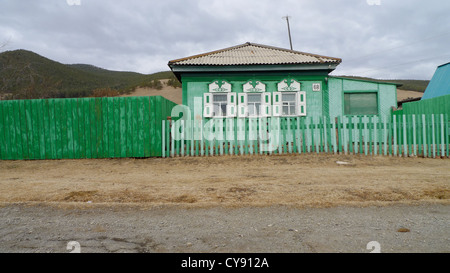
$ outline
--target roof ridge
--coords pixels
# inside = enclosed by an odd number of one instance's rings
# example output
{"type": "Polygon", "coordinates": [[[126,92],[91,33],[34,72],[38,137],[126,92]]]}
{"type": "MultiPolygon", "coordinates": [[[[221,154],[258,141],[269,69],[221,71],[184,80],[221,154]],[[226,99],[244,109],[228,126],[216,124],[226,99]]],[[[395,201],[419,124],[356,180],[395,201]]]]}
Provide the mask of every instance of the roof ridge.
{"type": "Polygon", "coordinates": [[[338,61],[342,61],[342,59],[338,58],[321,55],[294,50],[283,48],[272,46],[265,45],[254,43],[246,42],[250,45],[266,48],[277,50],[284,51],[297,54],[301,54],[311,56],[318,58],[321,58],[334,59],[338,61]]]}
{"type": "Polygon", "coordinates": [[[251,43],[248,42],[246,43],[234,46],[208,52],[194,55],[182,58],[169,61],[169,65],[170,64],[187,60],[194,59],[201,57],[207,56],[223,52],[231,50],[242,47],[251,43]]]}
{"type": "Polygon", "coordinates": [[[440,67],[450,64],[450,62],[445,63],[437,66],[440,67]]]}
{"type": "Polygon", "coordinates": [[[260,48],[286,52],[300,55],[312,57],[317,59],[317,62],[323,63],[328,62],[334,62],[338,63],[342,62],[342,59],[338,58],[309,53],[300,51],[293,50],[272,46],[249,42],[217,50],[200,54],[190,56],[169,61],[169,66],[183,61],[192,60],[208,56],[225,52],[249,46],[259,47],[260,48]]]}

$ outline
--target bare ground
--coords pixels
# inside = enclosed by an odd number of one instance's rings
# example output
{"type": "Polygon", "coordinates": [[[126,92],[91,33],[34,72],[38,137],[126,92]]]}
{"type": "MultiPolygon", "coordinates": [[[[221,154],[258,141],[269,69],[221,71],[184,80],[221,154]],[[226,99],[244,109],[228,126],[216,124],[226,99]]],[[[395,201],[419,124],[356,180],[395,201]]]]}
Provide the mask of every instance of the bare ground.
{"type": "Polygon", "coordinates": [[[221,252],[225,253],[242,252],[298,253],[305,252],[370,252],[368,242],[375,241],[381,246],[381,252],[449,252],[450,159],[405,158],[311,154],[300,155],[262,156],[226,156],[222,157],[76,160],[30,161],[0,161],[0,252],[68,252],[67,247],[70,241],[79,242],[82,252],[189,252],[221,252]]]}
{"type": "Polygon", "coordinates": [[[130,94],[122,95],[123,97],[132,96],[161,96],[169,100],[178,104],[182,104],[182,90],[181,88],[177,88],[170,86],[167,85],[167,79],[165,80],[160,80],[163,84],[163,88],[159,90],[154,88],[144,87],[139,87],[137,88],[132,92],[130,94]]]}
{"type": "Polygon", "coordinates": [[[61,205],[91,205],[100,204],[107,205],[132,204],[148,206],[159,205],[180,205],[188,207],[231,207],[280,205],[294,207],[328,207],[346,205],[364,206],[390,204],[416,204],[429,203],[450,204],[450,159],[409,158],[333,155],[325,154],[303,154],[298,155],[196,157],[171,158],[74,160],[30,161],[0,161],[0,203],[43,203],[61,205]],[[338,160],[348,164],[337,164],[338,160]]]}

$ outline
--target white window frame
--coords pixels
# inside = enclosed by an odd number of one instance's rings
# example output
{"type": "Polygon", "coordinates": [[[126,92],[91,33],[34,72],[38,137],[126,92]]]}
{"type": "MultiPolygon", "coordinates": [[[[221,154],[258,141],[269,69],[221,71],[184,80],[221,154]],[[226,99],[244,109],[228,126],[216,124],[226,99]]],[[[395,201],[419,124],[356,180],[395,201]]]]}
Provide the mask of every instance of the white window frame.
{"type": "MultiPolygon", "coordinates": [[[[237,113],[236,112],[236,93],[226,92],[212,92],[210,93],[204,93],[204,107],[203,116],[207,118],[222,118],[235,117],[237,113]],[[223,115],[218,115],[214,111],[214,105],[216,104],[213,97],[217,95],[226,95],[227,99],[225,103],[220,103],[220,106],[221,105],[225,104],[226,112],[227,113],[220,113],[223,115]]],[[[219,108],[222,109],[222,107],[219,108]]]]}
{"type": "Polygon", "coordinates": [[[238,114],[237,116],[242,118],[245,117],[267,117],[272,115],[271,94],[272,93],[266,92],[254,92],[250,93],[239,93],[238,96],[238,114]],[[260,104],[259,114],[255,115],[250,115],[250,113],[249,108],[251,103],[247,100],[249,95],[260,95],[261,99],[260,104]]]}
{"type": "Polygon", "coordinates": [[[274,92],[273,95],[273,116],[289,117],[302,116],[306,116],[306,92],[304,91],[295,91],[293,92],[274,92]],[[294,113],[292,113],[288,115],[283,114],[283,101],[282,96],[284,94],[293,94],[295,95],[294,106],[295,106],[294,113]]]}
{"type": "Polygon", "coordinates": [[[246,94],[247,98],[248,116],[249,117],[259,117],[261,116],[262,108],[263,108],[262,105],[264,99],[262,95],[262,93],[248,93],[246,94]],[[257,102],[250,102],[249,100],[249,96],[256,96],[254,95],[259,95],[259,109],[256,109],[256,106],[257,102]],[[250,109],[252,108],[252,104],[255,109],[256,112],[257,113],[252,115],[250,109]]]}
{"type": "Polygon", "coordinates": [[[286,117],[290,117],[297,116],[298,114],[298,105],[297,92],[282,92],[281,97],[281,115],[286,117]],[[292,101],[286,101],[288,102],[283,101],[283,95],[294,95],[294,100],[292,101]],[[287,108],[288,106],[288,109],[289,113],[292,106],[294,107],[294,109],[293,113],[285,114],[283,112],[285,105],[285,103],[288,103],[287,108]]]}
{"type": "Polygon", "coordinates": [[[213,117],[218,118],[223,118],[227,116],[228,101],[228,97],[227,94],[229,93],[222,93],[216,92],[218,93],[212,93],[212,99],[211,101],[212,103],[213,117]],[[226,98],[224,102],[215,102],[214,99],[215,96],[225,96],[226,98]],[[216,105],[219,105],[220,114],[215,112],[214,111],[216,105]],[[223,114],[222,110],[222,107],[224,105],[225,111],[223,114]]]}

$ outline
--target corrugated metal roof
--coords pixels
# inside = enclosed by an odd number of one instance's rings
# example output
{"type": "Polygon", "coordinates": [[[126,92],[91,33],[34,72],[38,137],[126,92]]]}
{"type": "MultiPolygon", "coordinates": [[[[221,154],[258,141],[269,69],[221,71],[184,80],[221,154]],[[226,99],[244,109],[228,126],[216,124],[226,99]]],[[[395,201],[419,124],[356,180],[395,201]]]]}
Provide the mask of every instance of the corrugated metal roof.
{"type": "Polygon", "coordinates": [[[450,95],[450,63],[445,63],[447,64],[439,65],[437,69],[426,89],[423,96],[422,95],[422,100],[424,99],[428,99],[446,95],[450,95]]]}
{"type": "Polygon", "coordinates": [[[216,66],[239,65],[256,65],[279,64],[309,64],[340,63],[342,60],[338,58],[329,57],[302,52],[263,45],[251,43],[248,42],[244,44],[219,50],[207,53],[192,56],[180,59],[170,61],[168,65],[212,65],[216,66]]]}

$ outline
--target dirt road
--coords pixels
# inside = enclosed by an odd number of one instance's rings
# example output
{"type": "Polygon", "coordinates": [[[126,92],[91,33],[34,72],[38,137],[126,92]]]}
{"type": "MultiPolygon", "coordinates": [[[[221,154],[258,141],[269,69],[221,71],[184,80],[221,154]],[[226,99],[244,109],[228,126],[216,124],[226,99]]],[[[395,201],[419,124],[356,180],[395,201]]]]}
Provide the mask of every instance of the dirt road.
{"type": "Polygon", "coordinates": [[[0,207],[0,252],[19,252],[60,253],[71,252],[67,248],[68,242],[75,241],[79,243],[81,253],[90,253],[94,252],[111,253],[123,252],[130,253],[142,252],[209,253],[316,253],[331,252],[368,253],[367,244],[372,241],[378,242],[382,253],[388,252],[407,253],[434,253],[450,251],[450,218],[449,205],[397,206],[356,208],[352,207],[318,208],[308,208],[300,209],[283,207],[249,208],[195,208],[191,209],[171,208],[101,207],[86,209],[65,209],[43,206],[15,206],[0,207]]]}
{"type": "Polygon", "coordinates": [[[67,252],[66,248],[69,241],[78,241],[82,252],[362,252],[370,252],[365,248],[370,241],[378,241],[382,252],[449,252],[450,225],[450,159],[405,158],[309,154],[305,155],[261,156],[229,156],[206,158],[70,160],[36,161],[0,161],[0,252],[67,252]]]}

